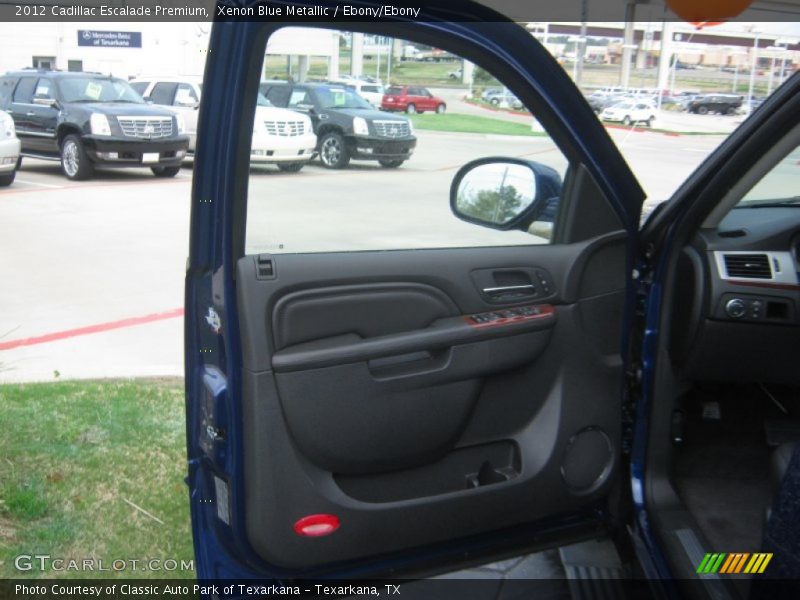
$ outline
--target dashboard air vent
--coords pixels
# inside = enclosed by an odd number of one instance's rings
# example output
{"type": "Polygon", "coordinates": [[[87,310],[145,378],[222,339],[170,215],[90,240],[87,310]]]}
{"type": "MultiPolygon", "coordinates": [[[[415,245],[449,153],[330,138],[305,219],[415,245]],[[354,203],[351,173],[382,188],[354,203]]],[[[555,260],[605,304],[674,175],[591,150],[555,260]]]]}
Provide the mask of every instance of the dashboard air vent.
{"type": "Polygon", "coordinates": [[[768,279],[772,279],[772,272],[768,256],[765,254],[724,254],[724,261],[728,277],[735,278],[768,279]]]}

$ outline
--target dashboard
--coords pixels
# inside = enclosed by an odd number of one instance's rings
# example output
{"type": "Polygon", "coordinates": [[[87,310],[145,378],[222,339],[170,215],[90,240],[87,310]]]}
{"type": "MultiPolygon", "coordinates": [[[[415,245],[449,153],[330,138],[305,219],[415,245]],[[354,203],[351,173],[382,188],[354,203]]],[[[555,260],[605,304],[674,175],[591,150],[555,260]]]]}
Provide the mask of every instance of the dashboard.
{"type": "Polygon", "coordinates": [[[730,381],[753,381],[799,385],[800,381],[800,244],[800,207],[737,208],[731,211],[716,228],[701,230],[679,258],[675,282],[675,303],[671,328],[670,354],[673,364],[683,377],[695,380],[730,381]]]}

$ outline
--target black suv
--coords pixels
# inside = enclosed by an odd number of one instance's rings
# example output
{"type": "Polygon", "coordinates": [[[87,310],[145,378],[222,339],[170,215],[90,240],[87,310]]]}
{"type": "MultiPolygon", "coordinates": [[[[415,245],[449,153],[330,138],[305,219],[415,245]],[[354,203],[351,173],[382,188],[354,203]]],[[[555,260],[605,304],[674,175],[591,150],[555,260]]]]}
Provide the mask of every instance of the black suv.
{"type": "Polygon", "coordinates": [[[721,114],[735,114],[742,104],[742,97],[730,94],[708,94],[695,96],[687,105],[687,111],[699,114],[707,114],[711,112],[715,112],[721,114]]]}
{"type": "Polygon", "coordinates": [[[410,121],[404,117],[396,116],[375,110],[370,104],[353,90],[341,84],[300,84],[267,82],[260,85],[260,90],[274,105],[299,111],[309,115],[318,139],[317,150],[322,163],[326,168],[339,169],[346,167],[350,159],[377,160],[383,167],[396,168],[410,157],[416,145],[416,141],[410,121]]]}
{"type": "Polygon", "coordinates": [[[0,76],[0,108],[11,114],[22,146],[21,155],[61,161],[63,173],[70,179],[79,180],[90,178],[95,166],[149,166],[156,176],[171,177],[177,174],[188,147],[189,139],[183,132],[182,119],[171,112],[148,105],[124,80],[93,73],[24,70],[0,76]]]}

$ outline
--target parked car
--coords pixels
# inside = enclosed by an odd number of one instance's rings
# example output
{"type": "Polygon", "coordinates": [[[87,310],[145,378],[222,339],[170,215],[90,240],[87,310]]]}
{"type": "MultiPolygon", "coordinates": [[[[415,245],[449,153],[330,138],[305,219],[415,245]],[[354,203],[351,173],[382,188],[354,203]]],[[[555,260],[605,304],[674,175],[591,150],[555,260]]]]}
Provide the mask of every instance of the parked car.
{"type": "Polygon", "coordinates": [[[376,108],[380,107],[385,90],[384,86],[378,82],[359,81],[352,84],[356,92],[376,108]]]}
{"type": "Polygon", "coordinates": [[[463,69],[459,68],[452,71],[448,72],[448,77],[451,79],[461,80],[463,76],[463,69]]]}
{"type": "Polygon", "coordinates": [[[742,105],[743,100],[741,96],[729,94],[707,94],[694,96],[687,104],[687,110],[690,112],[703,115],[708,113],[729,114],[735,114],[742,105]]]}
{"type": "Polygon", "coordinates": [[[93,73],[24,70],[0,76],[0,88],[7,89],[0,98],[0,109],[5,109],[12,115],[22,147],[21,155],[50,160],[60,160],[63,172],[68,179],[79,180],[90,178],[96,166],[129,167],[149,167],[157,177],[173,177],[178,173],[190,140],[185,134],[183,118],[169,110],[149,105],[125,80],[93,73]]]}
{"type": "Polygon", "coordinates": [[[380,104],[381,109],[387,111],[402,111],[410,114],[431,111],[441,114],[446,111],[446,104],[444,100],[434,95],[426,88],[415,86],[392,86],[387,88],[380,104]]]}
{"type": "Polygon", "coordinates": [[[20,158],[20,150],[21,146],[20,141],[16,136],[15,128],[13,118],[7,112],[0,110],[0,187],[10,186],[13,183],[20,158]]]}
{"type": "Polygon", "coordinates": [[[514,95],[508,91],[503,89],[496,89],[484,93],[483,99],[494,107],[507,106],[517,110],[525,108],[520,100],[514,95]]]}
{"type": "Polygon", "coordinates": [[[310,117],[317,138],[317,151],[321,162],[326,168],[339,169],[346,167],[351,159],[378,161],[381,166],[388,168],[397,168],[411,157],[417,142],[411,122],[403,117],[390,115],[376,110],[364,99],[353,90],[343,85],[319,84],[260,83],[260,90],[273,105],[298,111],[310,117]]]}
{"type": "Polygon", "coordinates": [[[600,116],[602,121],[619,122],[626,126],[638,123],[643,123],[649,127],[652,125],[656,117],[656,106],[650,102],[630,100],[626,100],[614,104],[604,109],[600,116]]]}
{"type": "Polygon", "coordinates": [[[481,94],[481,99],[488,102],[491,96],[498,94],[503,94],[503,88],[486,88],[481,94]]]}
{"type": "Polygon", "coordinates": [[[128,82],[130,86],[148,102],[156,106],[166,108],[180,115],[184,119],[185,132],[189,139],[188,153],[194,153],[196,146],[197,124],[202,87],[202,78],[185,76],[177,77],[140,76],[128,82]]]}
{"type": "MultiPolygon", "coordinates": [[[[310,118],[292,111],[272,106],[263,95],[259,95],[255,114],[250,159],[253,164],[258,163],[262,164],[275,163],[281,171],[298,172],[315,155],[316,139],[310,118]]],[[[186,132],[190,138],[189,153],[195,153],[199,108],[202,92],[202,79],[193,77],[149,77],[141,76],[131,82],[131,86],[147,100],[158,106],[169,108],[182,116],[186,125],[186,132]]]]}
{"type": "Polygon", "coordinates": [[[350,77],[322,81],[319,83],[329,83],[346,86],[353,90],[375,107],[379,109],[386,88],[378,81],[370,81],[358,79],[350,77]]]}
{"type": "MultiPolygon", "coordinates": [[[[798,395],[800,384],[797,164],[800,76],[786,82],[692,173],[673,196],[639,226],[646,193],[618,147],[583,102],[578,89],[544,46],[515,22],[478,2],[429,0],[437,18],[403,22],[402,34],[416,43],[430,41],[495,69],[492,75],[524,92],[566,159],[561,181],[546,164],[489,147],[477,161],[456,152],[446,158],[457,170],[447,185],[431,185],[426,172],[421,202],[405,204],[401,178],[356,177],[326,197],[297,203],[297,187],[275,194],[293,210],[289,226],[337,237],[336,225],[317,227],[327,214],[370,219],[359,231],[359,242],[381,241],[368,249],[346,240],[334,250],[280,253],[245,247],[247,188],[230,176],[243,166],[228,146],[237,139],[225,126],[213,131],[219,142],[201,155],[191,200],[226,194],[216,213],[192,210],[190,255],[185,280],[186,467],[198,583],[236,578],[298,596],[318,581],[348,582],[326,594],[383,596],[383,578],[394,577],[415,598],[538,597],[719,599],[797,597],[798,395]],[[342,198],[349,186],[368,186],[400,207],[386,215],[368,200],[348,211],[342,198]],[[557,201],[550,243],[519,243],[543,207],[557,201]],[[446,243],[446,208],[485,244],[446,243]],[[420,231],[430,237],[412,250],[383,246],[420,231]],[[460,577],[410,583],[403,581],[466,568],[460,577]],[[542,573],[562,580],[542,592],[542,582],[520,578],[542,573]],[[439,203],[434,223],[413,208],[439,203]],[[377,234],[370,225],[380,220],[394,225],[377,234]],[[502,568],[476,570],[492,560],[503,560],[502,568]],[[478,577],[496,579],[477,594],[478,577]],[[503,577],[514,568],[523,574],[511,582],[503,577]]],[[[214,22],[207,62],[206,130],[251,102],[265,44],[263,22],[214,22]]],[[[374,35],[397,35],[397,24],[375,22],[368,29],[374,35]]],[[[556,147],[533,156],[551,162],[556,147]]]]}
{"type": "Polygon", "coordinates": [[[750,111],[753,111],[761,107],[762,104],[766,101],[766,97],[756,96],[751,98],[749,105],[750,111]]]}
{"type": "Polygon", "coordinates": [[[605,95],[603,94],[593,93],[585,97],[587,101],[595,113],[599,115],[606,108],[619,101],[619,96],[605,95]]]}

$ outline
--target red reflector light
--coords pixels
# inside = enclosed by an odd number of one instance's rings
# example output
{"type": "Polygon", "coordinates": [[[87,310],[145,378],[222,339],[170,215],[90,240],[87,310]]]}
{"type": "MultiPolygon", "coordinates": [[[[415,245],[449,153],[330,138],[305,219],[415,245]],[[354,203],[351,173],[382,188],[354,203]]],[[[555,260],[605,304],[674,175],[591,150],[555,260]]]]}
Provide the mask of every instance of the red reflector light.
{"type": "Polygon", "coordinates": [[[308,515],[300,519],[294,524],[294,530],[297,535],[312,537],[318,537],[328,535],[334,532],[338,529],[340,523],[339,518],[333,515],[325,514],[308,515]]]}

